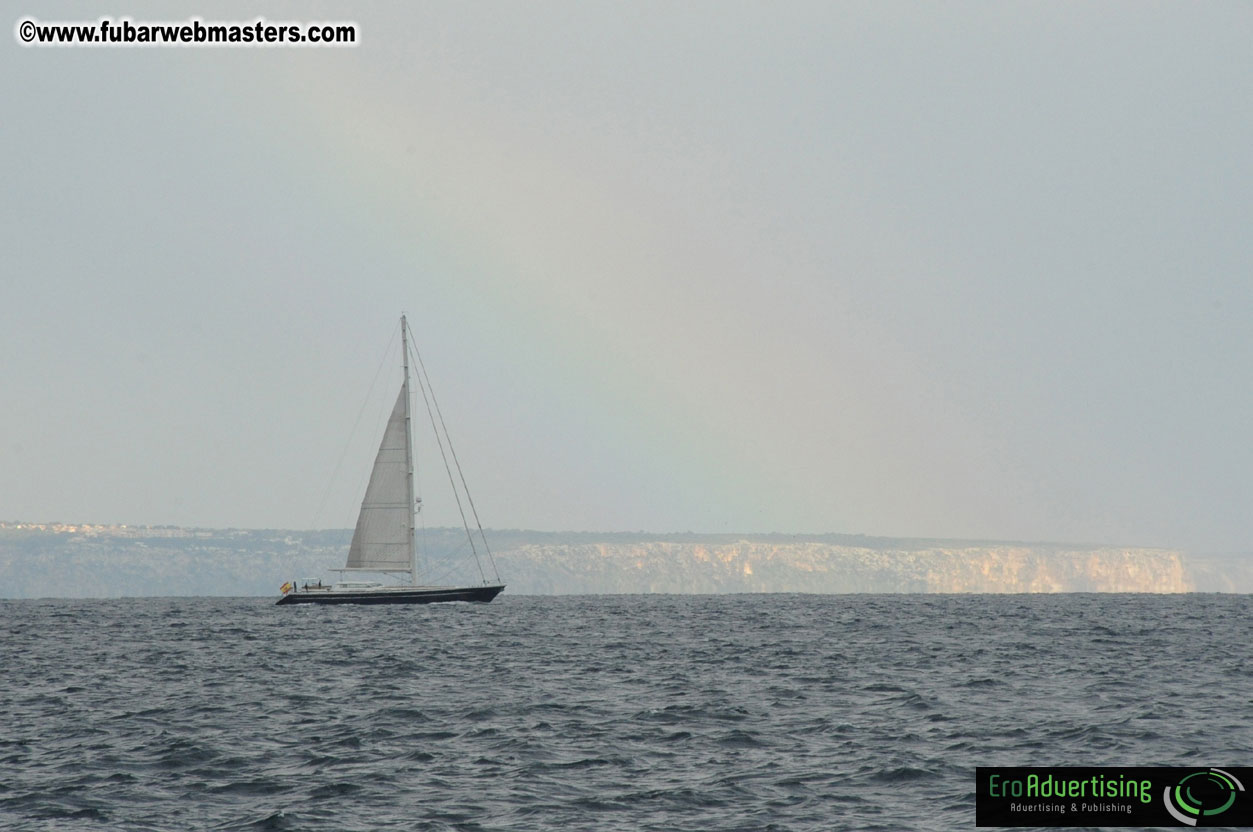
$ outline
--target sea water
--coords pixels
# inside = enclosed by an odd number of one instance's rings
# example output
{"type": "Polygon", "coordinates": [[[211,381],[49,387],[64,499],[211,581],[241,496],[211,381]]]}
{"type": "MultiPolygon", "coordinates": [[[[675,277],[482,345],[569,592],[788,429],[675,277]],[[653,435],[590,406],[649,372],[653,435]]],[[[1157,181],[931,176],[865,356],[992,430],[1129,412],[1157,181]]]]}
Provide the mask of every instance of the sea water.
{"type": "Polygon", "coordinates": [[[0,601],[0,828],[16,830],[184,829],[717,830],[961,829],[973,826],[975,765],[1249,765],[1253,760],[1253,597],[1212,595],[838,596],[799,595],[521,597],[506,594],[490,605],[274,607],[271,599],[171,599],[0,601]]]}

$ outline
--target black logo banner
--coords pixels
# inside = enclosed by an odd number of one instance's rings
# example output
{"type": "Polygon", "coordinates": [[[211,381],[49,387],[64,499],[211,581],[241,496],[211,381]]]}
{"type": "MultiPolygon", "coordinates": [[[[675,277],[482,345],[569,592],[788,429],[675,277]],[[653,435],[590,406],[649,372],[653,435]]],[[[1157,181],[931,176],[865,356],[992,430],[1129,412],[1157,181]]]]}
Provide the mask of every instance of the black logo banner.
{"type": "Polygon", "coordinates": [[[1253,787],[1253,767],[1222,766],[1216,767],[977,767],[976,772],[976,826],[997,827],[1109,827],[1132,826],[1253,827],[1253,794],[1245,790],[1253,787]]]}

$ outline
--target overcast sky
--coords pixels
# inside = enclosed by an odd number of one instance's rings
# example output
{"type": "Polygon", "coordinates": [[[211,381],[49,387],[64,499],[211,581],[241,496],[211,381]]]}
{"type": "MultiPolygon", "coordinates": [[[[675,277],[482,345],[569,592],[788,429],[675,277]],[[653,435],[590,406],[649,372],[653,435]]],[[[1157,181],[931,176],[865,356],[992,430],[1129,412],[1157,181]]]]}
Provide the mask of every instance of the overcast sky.
{"type": "MultiPolygon", "coordinates": [[[[400,369],[392,339],[400,312],[408,311],[485,526],[574,530],[841,532],[1253,549],[1253,7],[1246,3],[875,3],[598,2],[361,4],[218,3],[186,10],[219,20],[355,20],[361,43],[353,49],[42,49],[0,44],[0,519],[266,527],[351,527],[400,369]]],[[[181,18],[167,5],[31,2],[8,5],[10,21],[181,18]]],[[[429,524],[456,522],[438,489],[443,467],[425,456],[420,471],[429,524]]]]}

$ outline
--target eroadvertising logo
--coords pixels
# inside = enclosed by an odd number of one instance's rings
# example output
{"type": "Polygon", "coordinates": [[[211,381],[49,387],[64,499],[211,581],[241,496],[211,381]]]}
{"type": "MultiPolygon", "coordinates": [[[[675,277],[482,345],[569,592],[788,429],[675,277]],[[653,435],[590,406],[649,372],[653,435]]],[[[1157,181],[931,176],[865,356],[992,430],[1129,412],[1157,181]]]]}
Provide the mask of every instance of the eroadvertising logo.
{"type": "Polygon", "coordinates": [[[1196,767],[977,767],[976,772],[976,826],[999,827],[1183,826],[1204,827],[1253,827],[1253,798],[1246,792],[1245,783],[1253,784],[1253,768],[1225,766],[1204,768],[1196,767]]]}
{"type": "MultiPolygon", "coordinates": [[[[1227,825],[1224,818],[1218,818],[1234,807],[1238,792],[1245,791],[1242,782],[1232,773],[1222,769],[1213,768],[1188,774],[1172,789],[1166,788],[1163,799],[1167,809],[1177,820],[1186,825],[1197,826],[1227,825]],[[1201,819],[1213,819],[1216,823],[1198,824],[1201,819]]],[[[1246,806],[1245,816],[1249,814],[1246,806]]]]}

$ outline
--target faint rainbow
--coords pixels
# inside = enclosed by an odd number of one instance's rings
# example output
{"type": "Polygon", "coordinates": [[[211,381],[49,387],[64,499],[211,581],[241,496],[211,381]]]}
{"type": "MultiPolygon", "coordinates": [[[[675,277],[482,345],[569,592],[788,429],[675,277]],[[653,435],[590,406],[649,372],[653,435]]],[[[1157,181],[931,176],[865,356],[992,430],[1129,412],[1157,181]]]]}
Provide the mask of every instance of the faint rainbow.
{"type": "MultiPolygon", "coordinates": [[[[422,197],[431,180],[415,173],[414,159],[446,152],[490,158],[515,137],[498,133],[498,124],[475,123],[476,115],[452,105],[435,114],[416,113],[383,78],[344,70],[342,64],[333,71],[319,67],[290,79],[283,112],[308,128],[307,140],[321,152],[312,155],[343,161],[341,172],[325,171],[321,180],[331,200],[341,196],[336,186],[364,190],[373,208],[370,219],[345,214],[345,223],[371,235],[418,274],[434,271],[456,276],[455,280],[434,281],[423,289],[445,294],[438,300],[454,305],[471,297],[488,304],[490,317],[538,334],[548,360],[563,365],[590,402],[588,410],[606,447],[621,461],[650,459],[652,468],[682,481],[711,516],[722,516],[731,529],[744,529],[735,517],[745,512],[753,489],[743,479],[786,483],[786,475],[742,448],[739,438],[711,429],[711,423],[677,378],[669,379],[632,360],[630,340],[612,336],[581,320],[569,282],[559,268],[518,269],[517,246],[526,244],[503,217],[478,215],[469,222],[457,205],[437,204],[422,197]],[[417,244],[413,229],[422,229],[423,244],[417,244]]],[[[598,192],[593,184],[572,181],[558,159],[548,157],[541,147],[531,147],[530,167],[516,176],[559,183],[571,205],[595,206],[620,222],[624,217],[649,215],[651,206],[632,206],[636,211],[605,203],[616,196],[598,192]]],[[[299,158],[293,160],[293,174],[308,176],[299,158]]],[[[445,89],[444,102],[456,102],[457,90],[445,89]]],[[[582,233],[577,217],[570,216],[572,233],[582,233]]],[[[437,181],[445,190],[462,184],[437,181]]],[[[439,166],[421,166],[426,177],[439,166]]],[[[483,199],[483,194],[468,193],[465,200],[483,199]]]]}

